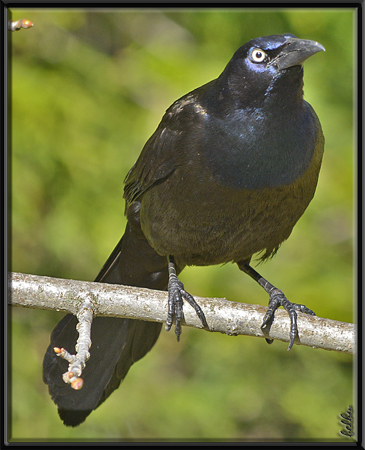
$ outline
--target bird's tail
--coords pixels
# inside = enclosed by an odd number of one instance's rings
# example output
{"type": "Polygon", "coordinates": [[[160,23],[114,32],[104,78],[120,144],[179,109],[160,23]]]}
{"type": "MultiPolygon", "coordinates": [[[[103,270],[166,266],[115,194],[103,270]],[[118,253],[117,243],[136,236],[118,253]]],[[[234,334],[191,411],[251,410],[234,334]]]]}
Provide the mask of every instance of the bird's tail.
{"type": "MultiPolygon", "coordinates": [[[[77,319],[72,314],[68,314],[57,324],[52,333],[51,340],[43,361],[43,378],[48,387],[53,400],[57,404],[59,414],[65,425],[75,426],[83,422],[90,413],[96,408],[119,386],[132,364],[144,356],[154,345],[161,331],[161,324],[136,320],[101,317],[95,317],[92,324],[90,358],[82,374],[84,382],[83,388],[79,390],[74,390],[67,384],[63,383],[62,374],[67,371],[68,362],[58,357],[54,351],[54,347],[64,348],[72,353],[78,337],[76,329],[77,319]]],[[[101,270],[95,281],[109,283],[143,287],[160,290],[167,290],[168,278],[167,259],[157,254],[148,243],[142,234],[134,231],[128,223],[125,233],[101,270]]]]}

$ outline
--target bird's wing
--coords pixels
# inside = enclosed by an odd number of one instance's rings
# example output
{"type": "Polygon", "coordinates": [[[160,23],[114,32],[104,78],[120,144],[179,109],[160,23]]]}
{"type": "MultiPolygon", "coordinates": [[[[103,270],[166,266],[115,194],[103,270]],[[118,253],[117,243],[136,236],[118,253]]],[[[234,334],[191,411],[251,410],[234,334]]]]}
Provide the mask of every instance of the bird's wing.
{"type": "Polygon", "coordinates": [[[189,145],[187,139],[191,140],[195,145],[199,135],[199,123],[203,124],[206,115],[204,109],[201,105],[199,100],[214,80],[213,81],[193,91],[174,102],[166,112],[155,132],[146,143],[138,159],[125,178],[124,197],[129,205],[148,189],[156,183],[165,179],[180,165],[184,163],[185,152],[189,145]]]}

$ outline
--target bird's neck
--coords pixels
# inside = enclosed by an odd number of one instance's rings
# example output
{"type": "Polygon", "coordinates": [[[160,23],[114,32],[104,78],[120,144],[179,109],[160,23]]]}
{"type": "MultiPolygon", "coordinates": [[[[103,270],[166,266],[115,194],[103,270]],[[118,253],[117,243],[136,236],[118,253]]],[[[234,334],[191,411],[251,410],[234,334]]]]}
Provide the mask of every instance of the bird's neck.
{"type": "Polygon", "coordinates": [[[282,72],[276,77],[274,77],[272,81],[265,91],[264,98],[265,96],[264,102],[266,106],[271,105],[277,109],[285,108],[288,111],[295,111],[303,107],[303,70],[300,66],[290,69],[290,77],[286,72],[282,72]]]}
{"type": "Polygon", "coordinates": [[[240,110],[267,108],[271,106],[275,109],[296,110],[302,107],[303,103],[303,70],[301,66],[297,66],[292,68],[282,71],[272,78],[267,84],[263,83],[255,83],[232,75],[223,73],[216,81],[214,87],[216,100],[220,105],[219,109],[225,113],[232,111],[232,109],[240,110]]]}

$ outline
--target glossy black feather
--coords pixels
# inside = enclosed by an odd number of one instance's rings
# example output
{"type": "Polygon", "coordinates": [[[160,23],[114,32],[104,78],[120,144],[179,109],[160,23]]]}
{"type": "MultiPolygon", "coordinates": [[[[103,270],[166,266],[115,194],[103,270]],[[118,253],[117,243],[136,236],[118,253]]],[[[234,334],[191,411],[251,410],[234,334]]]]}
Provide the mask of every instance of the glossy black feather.
{"type": "MultiPolygon", "coordinates": [[[[126,214],[128,221],[126,232],[99,274],[97,281],[146,287],[154,289],[166,289],[168,281],[167,257],[172,256],[177,265],[177,274],[187,265],[209,265],[233,261],[254,277],[260,276],[246,266],[253,255],[259,253],[264,260],[273,255],[288,236],[314,195],[322,158],[324,139],[319,121],[312,107],[303,100],[303,61],[324,48],[318,43],[300,40],[288,34],[268,36],[252,40],[238,49],[218,78],[180,98],[168,108],[158,127],[144,147],[139,158],[125,179],[126,214]]],[[[53,346],[64,347],[71,351],[76,341],[75,318],[67,315],[55,328],[44,361],[44,379],[65,423],[74,426],[81,422],[117,388],[132,364],[149,351],[157,339],[161,328],[161,324],[119,319],[96,318],[93,324],[91,356],[84,374],[84,388],[76,393],[63,383],[61,377],[68,365],[54,355],[53,346]]]]}

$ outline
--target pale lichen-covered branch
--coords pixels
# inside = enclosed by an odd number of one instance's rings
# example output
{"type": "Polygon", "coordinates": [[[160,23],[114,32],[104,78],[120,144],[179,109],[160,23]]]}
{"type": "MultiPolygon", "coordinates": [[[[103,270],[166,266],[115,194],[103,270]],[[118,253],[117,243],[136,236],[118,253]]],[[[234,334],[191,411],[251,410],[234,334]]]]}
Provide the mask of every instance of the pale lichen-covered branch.
{"type": "MultiPolygon", "coordinates": [[[[167,292],[148,289],[110,284],[79,281],[16,273],[9,273],[8,286],[9,303],[15,306],[62,311],[78,315],[80,309],[84,307],[86,301],[90,302],[94,315],[131,318],[149,321],[164,322],[167,316],[167,292]]],[[[219,298],[205,298],[195,297],[205,314],[209,327],[209,331],[222,333],[230,335],[243,335],[269,338],[289,342],[290,321],[288,314],[282,309],[275,311],[275,319],[268,332],[264,333],[260,327],[267,308],[263,306],[234,302],[219,298]]],[[[354,324],[298,313],[298,322],[299,336],[295,339],[296,344],[348,353],[355,353],[355,342],[356,328],[354,324]]],[[[184,325],[193,327],[202,328],[201,322],[189,304],[184,303],[184,325]]]]}

